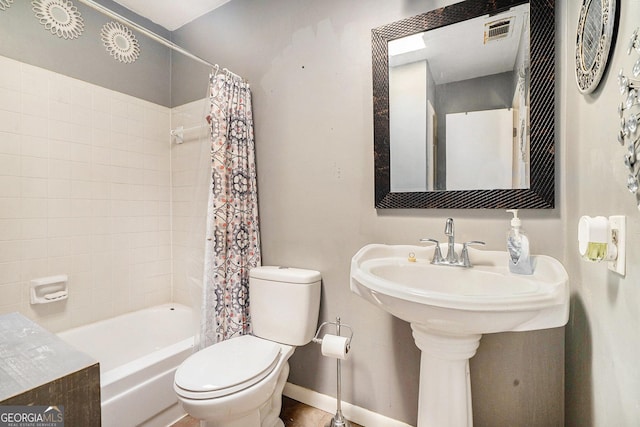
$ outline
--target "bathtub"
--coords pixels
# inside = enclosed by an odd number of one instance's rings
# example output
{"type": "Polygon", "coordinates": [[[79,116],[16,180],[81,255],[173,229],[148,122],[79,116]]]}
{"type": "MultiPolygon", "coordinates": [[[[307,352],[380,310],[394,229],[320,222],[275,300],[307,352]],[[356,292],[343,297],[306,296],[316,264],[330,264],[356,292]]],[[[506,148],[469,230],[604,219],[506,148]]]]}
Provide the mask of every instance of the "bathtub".
{"type": "Polygon", "coordinates": [[[100,363],[102,427],[121,427],[142,425],[151,426],[166,426],[181,417],[185,413],[179,406],[173,387],[175,369],[194,351],[194,334],[196,327],[192,308],[177,304],[167,304],[122,315],[58,333],[60,337],[78,349],[97,359],[100,363]]]}

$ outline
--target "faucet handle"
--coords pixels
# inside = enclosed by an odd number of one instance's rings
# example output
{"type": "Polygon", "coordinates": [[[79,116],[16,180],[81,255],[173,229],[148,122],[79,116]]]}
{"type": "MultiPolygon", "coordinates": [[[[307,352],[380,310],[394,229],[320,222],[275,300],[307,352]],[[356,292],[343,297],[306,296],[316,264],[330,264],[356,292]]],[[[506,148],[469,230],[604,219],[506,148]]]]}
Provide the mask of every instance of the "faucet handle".
{"type": "Polygon", "coordinates": [[[431,238],[424,238],[420,239],[421,244],[422,243],[433,243],[435,244],[435,248],[433,258],[431,262],[433,264],[439,263],[443,262],[444,258],[442,256],[439,241],[431,238]]]}
{"type": "Polygon", "coordinates": [[[473,240],[475,241],[470,241],[463,243],[463,246],[461,254],[461,263],[463,267],[471,267],[471,264],[469,258],[468,251],[468,247],[471,246],[484,246],[485,242],[481,241],[477,241],[473,240]]]}
{"type": "Polygon", "coordinates": [[[480,241],[472,240],[474,241],[470,241],[463,243],[463,248],[469,246],[484,246],[485,244],[485,242],[484,241],[480,241]]]}

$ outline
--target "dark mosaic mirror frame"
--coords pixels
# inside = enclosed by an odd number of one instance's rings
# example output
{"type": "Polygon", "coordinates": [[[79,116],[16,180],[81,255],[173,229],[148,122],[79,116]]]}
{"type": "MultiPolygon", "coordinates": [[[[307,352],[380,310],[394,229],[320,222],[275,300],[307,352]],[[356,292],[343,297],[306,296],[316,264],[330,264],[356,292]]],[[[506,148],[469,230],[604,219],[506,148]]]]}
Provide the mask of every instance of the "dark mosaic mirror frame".
{"type": "Polygon", "coordinates": [[[555,199],[554,171],[555,167],[555,110],[554,106],[555,86],[555,29],[554,0],[530,0],[530,24],[531,28],[530,49],[531,74],[530,79],[530,189],[512,189],[392,193],[390,189],[389,97],[388,68],[388,42],[398,38],[492,13],[496,13],[527,1],[521,0],[468,0],[373,29],[372,34],[375,194],[375,208],[489,208],[493,209],[532,208],[553,208],[555,199]]]}

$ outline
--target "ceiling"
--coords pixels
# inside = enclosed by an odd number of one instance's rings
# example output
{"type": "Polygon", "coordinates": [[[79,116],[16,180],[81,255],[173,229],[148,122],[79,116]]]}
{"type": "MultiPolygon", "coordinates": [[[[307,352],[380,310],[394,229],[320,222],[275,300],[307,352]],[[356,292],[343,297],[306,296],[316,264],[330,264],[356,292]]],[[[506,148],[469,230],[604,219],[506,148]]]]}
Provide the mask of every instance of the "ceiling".
{"type": "MultiPolygon", "coordinates": [[[[404,51],[397,54],[392,53],[392,45],[401,43],[402,39],[393,40],[389,43],[391,67],[418,61],[427,61],[436,85],[466,80],[513,70],[522,40],[529,40],[529,4],[523,4],[497,15],[483,16],[404,38],[412,38],[411,42],[420,41],[419,45],[407,46],[404,51]],[[506,19],[513,18],[513,25],[508,37],[485,43],[484,38],[485,24],[506,19]]],[[[528,42],[521,47],[528,50],[528,42]]]]}
{"type": "Polygon", "coordinates": [[[138,14],[171,31],[175,30],[201,16],[221,6],[231,0],[155,0],[151,1],[147,0],[113,0],[130,10],[138,14]]]}

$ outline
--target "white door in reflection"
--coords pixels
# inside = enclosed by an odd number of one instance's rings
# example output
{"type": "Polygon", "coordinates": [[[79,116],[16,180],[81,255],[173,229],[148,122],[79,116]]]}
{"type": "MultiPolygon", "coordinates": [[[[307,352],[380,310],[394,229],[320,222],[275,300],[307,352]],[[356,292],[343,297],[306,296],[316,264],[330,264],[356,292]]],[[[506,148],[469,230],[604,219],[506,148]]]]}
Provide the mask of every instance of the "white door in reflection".
{"type": "Polygon", "coordinates": [[[462,113],[446,114],[446,139],[447,143],[446,164],[446,190],[500,189],[512,189],[513,131],[513,116],[510,109],[495,109],[462,113]]]}

